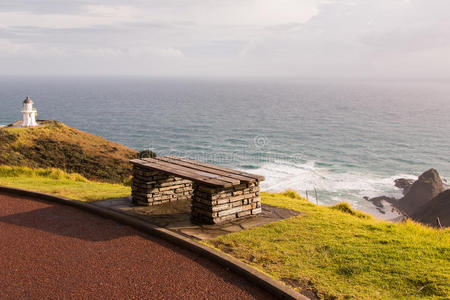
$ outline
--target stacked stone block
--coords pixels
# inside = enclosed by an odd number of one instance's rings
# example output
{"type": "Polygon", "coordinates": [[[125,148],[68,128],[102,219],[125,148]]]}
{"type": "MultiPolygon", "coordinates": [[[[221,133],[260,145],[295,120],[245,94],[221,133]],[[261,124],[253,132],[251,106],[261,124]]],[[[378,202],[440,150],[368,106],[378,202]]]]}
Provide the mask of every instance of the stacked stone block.
{"type": "Polygon", "coordinates": [[[221,223],[247,216],[256,215],[261,213],[261,206],[260,191],[258,183],[249,183],[247,184],[242,184],[227,188],[212,188],[202,185],[195,184],[194,192],[192,200],[192,214],[193,218],[199,221],[214,224],[221,223]]]}
{"type": "Polygon", "coordinates": [[[133,165],[132,195],[133,203],[139,205],[155,205],[178,200],[185,200],[192,199],[193,191],[193,185],[192,181],[170,175],[169,174],[156,171],[146,168],[139,167],[138,165],[133,165]]]}

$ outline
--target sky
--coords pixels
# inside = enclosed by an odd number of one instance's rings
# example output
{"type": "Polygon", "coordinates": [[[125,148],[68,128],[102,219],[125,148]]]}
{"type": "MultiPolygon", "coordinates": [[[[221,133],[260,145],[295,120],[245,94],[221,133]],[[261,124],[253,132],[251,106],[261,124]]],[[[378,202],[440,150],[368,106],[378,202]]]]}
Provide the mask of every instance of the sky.
{"type": "Polygon", "coordinates": [[[230,77],[264,76],[269,77],[326,78],[359,78],[450,79],[450,0],[214,0],[95,0],[0,0],[0,75],[77,75],[107,75],[201,77],[217,76],[230,77]]]}

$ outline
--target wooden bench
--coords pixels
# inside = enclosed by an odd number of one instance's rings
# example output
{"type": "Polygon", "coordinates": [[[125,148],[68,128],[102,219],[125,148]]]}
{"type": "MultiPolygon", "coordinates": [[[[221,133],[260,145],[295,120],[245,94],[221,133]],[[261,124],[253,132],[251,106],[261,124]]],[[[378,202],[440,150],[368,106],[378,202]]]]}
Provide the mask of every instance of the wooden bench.
{"type": "Polygon", "coordinates": [[[179,200],[192,200],[192,216],[197,220],[208,223],[220,223],[243,217],[261,213],[261,203],[259,195],[259,182],[264,180],[263,176],[256,175],[201,162],[172,156],[163,157],[136,159],[130,161],[133,165],[132,197],[135,204],[140,205],[154,205],[179,200]]]}

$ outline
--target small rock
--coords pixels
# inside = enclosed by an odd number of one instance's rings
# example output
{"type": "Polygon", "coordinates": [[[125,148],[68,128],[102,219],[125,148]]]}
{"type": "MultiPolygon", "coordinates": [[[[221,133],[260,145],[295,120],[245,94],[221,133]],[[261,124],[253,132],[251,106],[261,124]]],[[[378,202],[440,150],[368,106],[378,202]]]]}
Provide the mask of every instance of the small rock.
{"type": "Polygon", "coordinates": [[[401,189],[403,189],[403,195],[406,195],[411,187],[415,181],[414,179],[400,178],[393,181],[395,182],[395,186],[401,189]]]}
{"type": "Polygon", "coordinates": [[[386,213],[384,209],[383,201],[385,201],[394,205],[396,205],[398,200],[392,197],[382,196],[372,198],[368,199],[370,198],[366,196],[367,197],[363,197],[365,200],[371,202],[377,209],[380,213],[384,214],[386,213]]]}

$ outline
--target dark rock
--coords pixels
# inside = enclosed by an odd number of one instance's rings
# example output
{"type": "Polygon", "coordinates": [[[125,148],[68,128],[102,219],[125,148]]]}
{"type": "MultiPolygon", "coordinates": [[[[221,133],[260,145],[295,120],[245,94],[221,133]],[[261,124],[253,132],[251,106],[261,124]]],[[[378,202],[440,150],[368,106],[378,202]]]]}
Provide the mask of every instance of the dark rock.
{"type": "Polygon", "coordinates": [[[444,186],[442,181],[438,173],[435,169],[430,169],[419,176],[418,180],[414,182],[405,196],[398,201],[398,208],[408,215],[414,214],[420,207],[424,205],[435,197],[439,194],[444,191],[444,186]]]}
{"type": "Polygon", "coordinates": [[[439,217],[441,225],[445,227],[450,227],[450,190],[446,190],[435,197],[417,210],[411,217],[415,220],[422,223],[437,227],[437,223],[436,219],[439,217]]]}
{"type": "Polygon", "coordinates": [[[383,196],[379,196],[379,197],[370,198],[370,199],[366,197],[364,198],[368,201],[371,202],[377,207],[383,208],[384,207],[382,202],[385,201],[389,203],[393,204],[397,203],[398,200],[392,197],[383,196]]]}
{"type": "Polygon", "coordinates": [[[401,189],[403,189],[403,195],[406,195],[411,187],[415,181],[416,180],[411,179],[401,178],[394,180],[395,184],[395,186],[401,189]]]}
{"type": "Polygon", "coordinates": [[[365,200],[371,202],[377,209],[380,213],[384,214],[386,213],[384,207],[383,201],[387,202],[391,204],[396,205],[398,201],[398,200],[392,197],[383,196],[379,196],[379,197],[370,198],[370,199],[367,197],[363,197],[365,200]]]}

